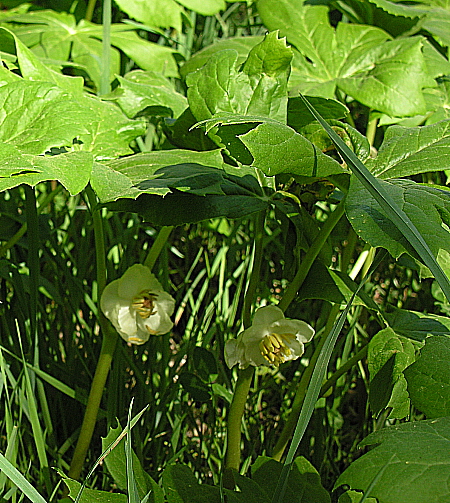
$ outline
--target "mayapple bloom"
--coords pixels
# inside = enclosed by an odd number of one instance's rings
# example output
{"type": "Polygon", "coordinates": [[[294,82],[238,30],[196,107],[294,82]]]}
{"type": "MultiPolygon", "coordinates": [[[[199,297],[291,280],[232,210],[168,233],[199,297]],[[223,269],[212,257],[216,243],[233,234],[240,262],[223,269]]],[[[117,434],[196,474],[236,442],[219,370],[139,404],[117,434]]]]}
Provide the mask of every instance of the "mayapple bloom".
{"type": "Polygon", "coordinates": [[[264,365],[277,367],[283,362],[296,359],[304,353],[304,343],[309,342],[315,333],[314,329],[304,321],[293,319],[286,319],[281,309],[275,306],[267,306],[257,309],[251,327],[245,330],[235,339],[227,341],[225,347],[225,358],[227,365],[231,368],[237,363],[242,370],[250,365],[257,366],[264,365]]]}
{"type": "Polygon", "coordinates": [[[150,335],[162,335],[172,330],[173,324],[170,318],[174,311],[175,302],[171,295],[164,291],[162,286],[152,273],[148,267],[140,264],[135,264],[126,271],[122,277],[109,283],[105,288],[101,297],[100,305],[103,312],[123,339],[128,342],[139,345],[144,343],[148,340],[150,335]]]}

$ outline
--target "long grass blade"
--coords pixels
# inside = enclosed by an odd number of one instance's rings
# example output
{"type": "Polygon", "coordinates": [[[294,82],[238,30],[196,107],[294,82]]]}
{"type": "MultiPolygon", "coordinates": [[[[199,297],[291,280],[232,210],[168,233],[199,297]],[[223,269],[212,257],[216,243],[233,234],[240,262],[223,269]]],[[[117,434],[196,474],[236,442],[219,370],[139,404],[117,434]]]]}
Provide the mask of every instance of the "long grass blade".
{"type": "Polygon", "coordinates": [[[397,227],[414,249],[425,264],[430,270],[438,282],[445,295],[450,303],[450,280],[443,271],[424,239],[411,220],[408,216],[386,192],[384,188],[378,179],[372,175],[351,149],[347,146],[315,109],[310,104],[306,98],[301,95],[299,95],[311,113],[319,122],[325,130],[333,142],[336,148],[349,167],[363,185],[375,199],[395,226],[397,227]]]}

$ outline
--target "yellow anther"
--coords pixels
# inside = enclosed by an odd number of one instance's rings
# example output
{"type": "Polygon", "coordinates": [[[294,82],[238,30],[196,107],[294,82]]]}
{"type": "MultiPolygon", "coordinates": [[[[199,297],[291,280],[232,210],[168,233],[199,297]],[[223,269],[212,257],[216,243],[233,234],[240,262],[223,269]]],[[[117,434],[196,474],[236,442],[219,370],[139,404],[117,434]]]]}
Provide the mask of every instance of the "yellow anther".
{"type": "Polygon", "coordinates": [[[261,354],[269,363],[278,367],[282,363],[293,353],[288,344],[291,343],[296,339],[294,334],[280,334],[272,333],[265,336],[259,343],[259,347],[261,354]]]}
{"type": "Polygon", "coordinates": [[[138,313],[141,318],[146,319],[157,312],[154,309],[154,301],[157,296],[156,294],[152,294],[149,290],[144,290],[134,297],[132,301],[132,306],[138,313]]]}

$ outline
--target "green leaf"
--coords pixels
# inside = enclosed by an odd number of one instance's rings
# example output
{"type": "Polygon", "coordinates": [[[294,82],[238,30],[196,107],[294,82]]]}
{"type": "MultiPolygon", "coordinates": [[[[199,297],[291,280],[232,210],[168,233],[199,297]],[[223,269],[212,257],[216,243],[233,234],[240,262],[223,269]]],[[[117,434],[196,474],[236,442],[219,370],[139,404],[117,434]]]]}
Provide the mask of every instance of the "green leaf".
{"type": "Polygon", "coordinates": [[[343,484],[348,484],[352,489],[365,491],[380,471],[384,470],[381,476],[376,482],[369,495],[377,499],[381,503],[441,503],[450,499],[450,490],[448,484],[448,474],[450,466],[450,417],[406,423],[388,427],[371,434],[359,445],[363,446],[374,445],[377,446],[353,462],[336,481],[335,488],[343,484]]]}
{"type": "Polygon", "coordinates": [[[234,50],[230,49],[214,53],[203,68],[187,75],[186,82],[188,86],[188,97],[189,105],[194,116],[200,121],[218,115],[236,114],[266,116],[282,122],[286,122],[287,90],[287,84],[292,56],[292,52],[286,45],[285,40],[278,39],[276,33],[267,34],[262,42],[254,47],[250,52],[240,71],[237,66],[238,53],[234,50]]]}
{"type": "Polygon", "coordinates": [[[82,149],[92,152],[98,160],[115,158],[122,155],[126,155],[133,152],[130,147],[129,144],[139,136],[144,134],[146,130],[144,120],[134,120],[128,119],[116,105],[93,96],[91,97],[86,96],[81,102],[90,116],[87,122],[87,132],[79,135],[79,139],[83,143],[82,149]]]}
{"type": "Polygon", "coordinates": [[[409,216],[403,211],[392,197],[387,192],[382,182],[375,178],[350,149],[315,110],[310,106],[305,98],[305,102],[310,110],[327,132],[335,145],[339,153],[360,182],[380,206],[388,217],[389,222],[387,227],[391,228],[391,223],[393,223],[395,228],[399,230],[401,234],[425,264],[431,270],[447,298],[450,300],[450,281],[436,260],[435,256],[427,243],[409,216]]]}
{"type": "MultiPolygon", "coordinates": [[[[120,489],[127,490],[126,456],[125,453],[125,436],[108,454],[104,460],[109,472],[120,489]]],[[[163,491],[151,478],[143,469],[138,458],[134,452],[132,452],[133,467],[133,471],[139,495],[141,499],[151,490],[149,503],[164,503],[163,491]]],[[[120,425],[115,428],[110,428],[107,436],[102,439],[102,449],[106,450],[110,444],[114,442],[123,431],[120,425]]]]}
{"type": "MultiPolygon", "coordinates": [[[[323,487],[320,479],[320,475],[310,462],[303,457],[299,456],[295,460],[290,472],[288,486],[284,497],[281,501],[285,503],[328,503],[331,501],[329,493],[323,487]]],[[[251,468],[252,472],[252,478],[266,493],[268,498],[272,498],[275,488],[274,481],[280,476],[283,464],[267,457],[259,456],[251,468]]]]}
{"type": "Polygon", "coordinates": [[[240,139],[249,150],[254,159],[252,165],[259,168],[267,175],[271,176],[282,173],[315,177],[325,177],[330,175],[345,172],[339,163],[330,157],[324,154],[308,140],[293,129],[280,123],[266,122],[259,125],[247,133],[239,136],[240,139]]]}
{"type": "MultiPolygon", "coordinates": [[[[450,225],[450,194],[446,191],[424,185],[420,185],[410,180],[398,180],[379,181],[385,191],[408,216],[416,227],[436,258],[440,248],[450,251],[450,234],[442,224],[450,225]]],[[[346,211],[350,222],[357,233],[374,247],[380,246],[386,248],[393,257],[397,258],[404,252],[417,256],[401,232],[386,215],[384,211],[372,195],[353,176],[346,203],[346,211]]]]}
{"type": "Polygon", "coordinates": [[[112,203],[107,205],[112,210],[137,212],[156,225],[178,225],[223,216],[238,218],[267,208],[270,200],[263,194],[256,178],[249,170],[227,167],[227,171],[221,169],[224,164],[219,150],[200,152],[181,150],[167,150],[137,155],[110,162],[108,167],[94,166],[92,177],[92,185],[102,203],[112,203]],[[118,198],[139,198],[135,201],[118,198]]]}
{"type": "Polygon", "coordinates": [[[383,316],[393,330],[399,335],[418,341],[424,341],[428,336],[435,335],[446,335],[450,334],[450,319],[446,317],[432,314],[399,309],[394,309],[393,312],[384,312],[383,316]]]}
{"type": "MultiPolygon", "coordinates": [[[[108,491],[92,490],[94,489],[84,488],[79,503],[127,503],[127,496],[123,494],[115,493],[108,491]]],[[[68,478],[64,478],[64,482],[69,489],[69,496],[74,502],[81,487],[80,482],[68,478]]]]}
{"type": "Polygon", "coordinates": [[[56,156],[45,156],[19,155],[10,161],[4,161],[4,146],[0,146],[0,164],[4,163],[0,168],[0,191],[6,190],[24,183],[33,186],[43,181],[52,180],[57,180],[69,191],[72,196],[82,191],[89,181],[93,164],[93,155],[87,152],[71,152],[60,154],[56,156]],[[8,167],[4,167],[7,162],[8,167]]]}
{"type": "MultiPolygon", "coordinates": [[[[359,503],[364,495],[360,492],[352,491],[346,491],[346,492],[342,494],[339,498],[338,503],[359,503]]],[[[366,498],[366,503],[379,503],[377,499],[369,497],[370,498],[366,498]]]]}
{"type": "Polygon", "coordinates": [[[71,77],[60,74],[42,63],[39,58],[32,53],[18,38],[15,34],[3,27],[0,27],[0,31],[4,31],[13,37],[17,55],[17,59],[23,79],[29,80],[40,81],[49,83],[50,82],[74,96],[82,96],[84,82],[82,77],[71,77]]]}
{"type": "MultiPolygon", "coordinates": [[[[287,124],[298,132],[300,129],[309,124],[316,121],[314,117],[309,111],[300,97],[293,97],[288,99],[288,117],[287,124]]],[[[334,119],[342,119],[346,117],[348,113],[347,107],[341,103],[335,100],[311,96],[305,96],[311,104],[321,115],[325,120],[334,119]]]]}
{"type": "Polygon", "coordinates": [[[213,353],[205,348],[199,346],[195,346],[193,353],[193,363],[195,370],[202,379],[206,381],[213,381],[217,378],[218,372],[216,359],[213,353]]]}
{"type": "Polygon", "coordinates": [[[123,77],[117,76],[120,86],[115,90],[118,97],[117,102],[128,117],[133,117],[146,108],[153,107],[159,116],[162,108],[166,109],[164,115],[169,115],[175,117],[180,116],[184,110],[188,107],[187,100],[184,96],[175,91],[174,87],[169,80],[156,72],[136,70],[127,74],[123,77]]]}
{"type": "Polygon", "coordinates": [[[0,87],[0,106],[3,112],[0,121],[0,141],[12,145],[16,145],[20,152],[31,154],[43,154],[51,148],[67,146],[71,147],[74,139],[87,132],[86,126],[90,117],[87,109],[83,107],[68,94],[49,83],[18,80],[0,87]]]}
{"type": "Polygon", "coordinates": [[[224,0],[176,0],[185,7],[196,12],[205,16],[212,16],[216,14],[221,10],[225,10],[226,4],[224,0]]]}
{"type": "Polygon", "coordinates": [[[426,110],[422,87],[434,85],[432,81],[427,75],[425,62],[421,51],[423,41],[422,37],[411,37],[390,41],[390,35],[376,27],[339,22],[335,30],[330,24],[328,18],[328,7],[321,5],[312,5],[294,0],[258,0],[257,5],[260,16],[269,30],[278,30],[299,52],[294,54],[293,71],[289,87],[305,94],[333,98],[337,87],[355,99],[371,108],[379,110],[394,116],[408,116],[422,113],[426,110]]]}
{"type": "Polygon", "coordinates": [[[421,350],[421,354],[417,361],[405,370],[405,376],[408,383],[408,389],[413,405],[423,412],[429,418],[445,416],[450,416],[450,371],[448,363],[450,356],[450,338],[446,336],[433,336],[426,339],[425,345],[421,350]]]}
{"type": "Polygon", "coordinates": [[[183,11],[182,7],[173,0],[155,0],[151,2],[144,2],[141,0],[115,0],[120,9],[131,17],[149,26],[167,28],[171,27],[175,28],[178,32],[182,31],[181,15],[183,11]]]}
{"type": "Polygon", "coordinates": [[[382,179],[408,176],[431,171],[438,171],[450,168],[450,119],[431,125],[420,127],[404,127],[395,125],[387,128],[384,139],[376,158],[367,162],[367,166],[373,175],[382,179]]]}
{"type": "Polygon", "coordinates": [[[405,338],[397,336],[391,328],[387,328],[378,332],[369,342],[368,357],[368,366],[370,375],[369,400],[372,411],[376,415],[387,407],[391,407],[395,401],[395,406],[390,414],[391,417],[402,418],[407,416],[410,411],[409,395],[406,391],[406,382],[402,371],[415,361],[415,350],[413,344],[405,338]]]}
{"type": "Polygon", "coordinates": [[[180,70],[180,74],[185,78],[188,74],[197,70],[204,66],[208,62],[212,55],[224,50],[230,49],[238,53],[237,62],[237,66],[241,66],[247,58],[250,51],[254,46],[260,43],[264,40],[264,36],[247,36],[245,37],[238,37],[220,40],[211,45],[208,46],[196,53],[187,61],[183,65],[180,70]]]}

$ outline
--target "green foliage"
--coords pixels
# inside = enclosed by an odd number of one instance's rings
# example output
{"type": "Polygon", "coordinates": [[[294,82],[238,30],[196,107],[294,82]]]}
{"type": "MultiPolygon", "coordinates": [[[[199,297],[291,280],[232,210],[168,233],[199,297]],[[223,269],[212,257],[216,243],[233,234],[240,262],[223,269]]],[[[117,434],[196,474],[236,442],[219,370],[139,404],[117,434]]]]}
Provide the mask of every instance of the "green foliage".
{"type": "Polygon", "coordinates": [[[449,274],[449,77],[449,2],[398,3],[384,0],[313,2],[287,0],[226,3],[222,0],[159,0],[155,2],[115,1],[110,25],[105,5],[60,3],[57,10],[46,2],[3,2],[0,16],[3,65],[0,70],[0,499],[7,501],[25,496],[33,501],[53,501],[62,478],[73,501],[83,486],[80,502],[324,502],[435,503],[447,500],[450,324],[448,318],[449,274]],[[104,283],[120,277],[130,265],[147,261],[163,286],[175,299],[174,328],[168,335],[152,336],[144,346],[126,345],[109,327],[98,306],[104,283]],[[250,392],[238,415],[235,408],[243,373],[225,366],[224,345],[250,325],[256,308],[277,303],[289,318],[304,320],[317,331],[302,357],[275,367],[251,369],[250,392]],[[82,473],[74,475],[70,466],[75,444],[91,427],[94,432],[82,473]],[[130,401],[146,413],[130,421],[130,401]],[[93,409],[90,388],[98,387],[99,410],[93,409]],[[239,458],[237,464],[227,459],[233,441],[239,458]],[[373,262],[377,247],[390,254],[373,262]],[[105,385],[98,385],[98,374],[109,375],[105,385]],[[80,422],[86,408],[89,426],[80,422]]]}

